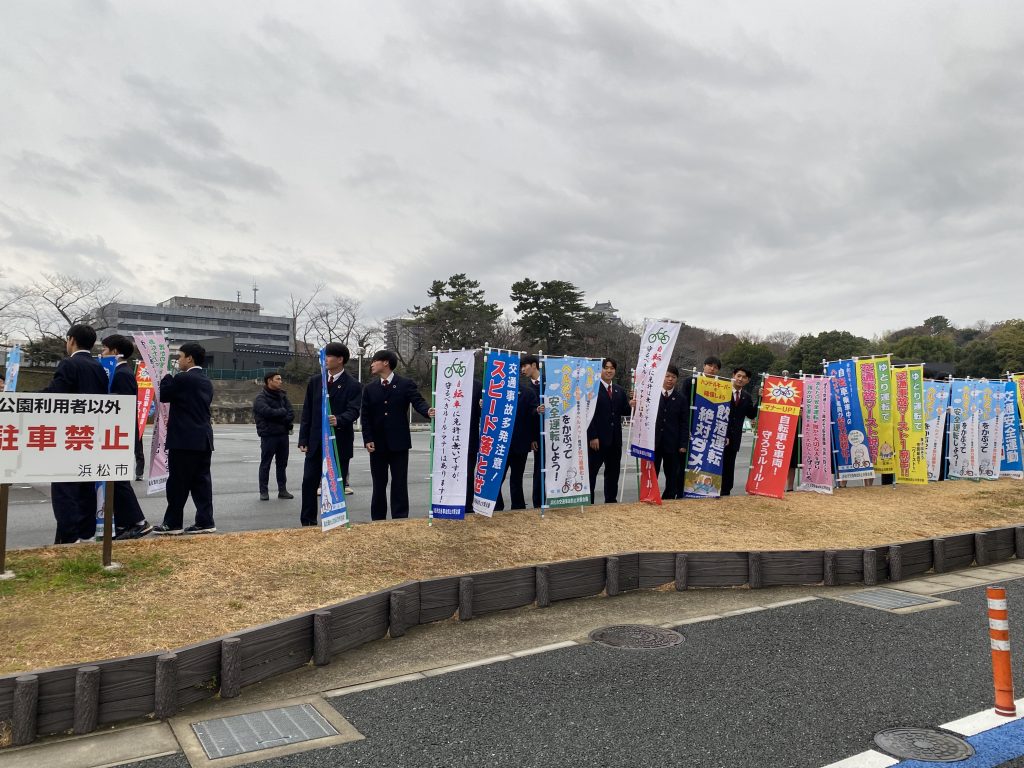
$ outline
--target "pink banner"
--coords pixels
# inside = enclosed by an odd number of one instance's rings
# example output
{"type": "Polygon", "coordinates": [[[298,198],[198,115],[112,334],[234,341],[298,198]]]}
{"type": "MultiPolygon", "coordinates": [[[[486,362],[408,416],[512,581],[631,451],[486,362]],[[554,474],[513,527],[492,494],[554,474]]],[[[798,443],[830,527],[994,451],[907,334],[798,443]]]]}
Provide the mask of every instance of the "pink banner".
{"type": "Polygon", "coordinates": [[[831,386],[829,378],[820,376],[803,376],[804,396],[802,418],[801,462],[802,466],[800,482],[796,490],[829,494],[833,493],[833,476],[831,460],[831,412],[830,408],[831,386]]]}
{"type": "Polygon", "coordinates": [[[150,465],[147,486],[147,495],[154,495],[165,491],[168,476],[166,442],[166,428],[169,409],[169,404],[159,403],[159,390],[160,382],[165,375],[170,372],[169,347],[163,333],[153,332],[136,332],[134,336],[134,341],[152,380],[154,398],[157,402],[153,433],[150,451],[150,465]]]}

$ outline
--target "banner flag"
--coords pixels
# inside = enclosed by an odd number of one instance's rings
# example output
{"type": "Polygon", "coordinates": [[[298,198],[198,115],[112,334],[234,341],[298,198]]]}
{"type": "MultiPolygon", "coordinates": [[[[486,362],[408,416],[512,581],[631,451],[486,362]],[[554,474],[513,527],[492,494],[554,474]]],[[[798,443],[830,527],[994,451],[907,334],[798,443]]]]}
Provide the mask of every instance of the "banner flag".
{"type": "Polygon", "coordinates": [[[878,457],[875,463],[875,470],[880,473],[893,474],[896,470],[895,445],[896,441],[894,417],[893,412],[893,398],[891,374],[892,369],[890,359],[886,357],[875,357],[876,379],[878,390],[878,409],[879,413],[878,430],[878,457]]]}
{"type": "Polygon", "coordinates": [[[641,338],[641,344],[636,368],[635,389],[636,408],[632,420],[632,442],[629,454],[637,458],[653,460],[656,434],[656,425],[660,394],[663,388],[665,371],[670,363],[681,323],[669,321],[652,321],[647,323],[641,338]]]}
{"type": "Polygon", "coordinates": [[[1009,377],[1011,382],[1015,385],[1018,421],[1021,429],[1024,430],[1024,421],[1021,420],[1024,418],[1024,373],[1014,373],[1009,377]]]}
{"type": "Polygon", "coordinates": [[[321,444],[322,458],[320,492],[320,515],[321,531],[327,531],[348,523],[347,509],[343,484],[341,480],[340,463],[337,450],[335,430],[330,424],[329,418],[331,414],[328,393],[326,359],[325,347],[319,351],[319,360],[321,371],[321,444]]]}
{"type": "Polygon", "coordinates": [[[684,498],[715,498],[721,496],[722,464],[733,392],[732,381],[706,376],[702,373],[697,376],[693,402],[693,416],[684,479],[684,498]]]}
{"type": "Polygon", "coordinates": [[[928,470],[928,479],[933,482],[941,480],[941,473],[942,447],[945,435],[945,428],[950,396],[951,387],[949,381],[939,381],[925,380],[924,386],[926,429],[926,463],[928,470]]]}
{"type": "Polygon", "coordinates": [[[891,369],[892,387],[895,397],[895,432],[897,444],[896,483],[927,485],[928,479],[924,395],[923,364],[891,369]]]}
{"type": "Polygon", "coordinates": [[[761,401],[757,423],[757,437],[745,491],[751,495],[766,496],[781,499],[784,495],[787,483],[790,462],[795,446],[798,420],[803,400],[802,381],[778,376],[767,376],[762,386],[761,401]]]}
{"type": "Polygon", "coordinates": [[[834,444],[836,448],[836,464],[839,480],[874,479],[874,463],[870,454],[857,388],[856,368],[853,360],[840,360],[827,364],[826,373],[831,378],[832,394],[832,415],[834,444]]]}
{"type": "Polygon", "coordinates": [[[148,369],[143,361],[139,360],[136,366],[135,376],[138,389],[137,402],[137,424],[139,440],[143,437],[148,420],[149,413],[154,399],[154,386],[148,369]]]}
{"type": "Polygon", "coordinates": [[[976,383],[976,403],[978,410],[978,444],[979,478],[989,480],[999,479],[1002,451],[1002,434],[1003,402],[1006,390],[1006,382],[1000,380],[990,381],[982,379],[976,383]]]}
{"type": "Polygon", "coordinates": [[[590,505],[589,462],[587,430],[593,415],[600,384],[601,362],[575,357],[549,358],[545,358],[543,388],[545,409],[543,415],[544,467],[545,498],[549,507],[590,505]]]}
{"type": "Polygon", "coordinates": [[[887,357],[857,358],[856,363],[858,395],[865,428],[867,443],[874,469],[878,472],[891,473],[895,471],[893,456],[892,404],[890,386],[890,367],[887,357]]]}
{"type": "Polygon", "coordinates": [[[795,490],[829,494],[833,493],[833,478],[830,434],[831,430],[831,412],[830,408],[831,388],[831,381],[828,377],[807,375],[802,378],[804,397],[802,412],[801,473],[801,481],[795,490]]]}
{"type": "Polygon", "coordinates": [[[157,403],[150,452],[150,464],[147,485],[147,495],[154,495],[165,491],[168,476],[166,442],[166,432],[169,404],[159,402],[159,383],[170,371],[170,357],[169,346],[163,333],[141,331],[133,333],[134,341],[144,363],[152,378],[153,396],[157,403]]]}
{"type": "Polygon", "coordinates": [[[974,381],[960,379],[954,379],[951,387],[950,404],[948,460],[949,461],[947,477],[951,479],[977,479],[979,474],[979,461],[977,452],[978,434],[977,410],[974,406],[974,381]]]}
{"type": "Polygon", "coordinates": [[[1018,410],[1018,382],[1012,379],[1006,383],[1003,405],[1003,434],[1000,470],[1000,476],[1018,479],[1024,479],[1024,460],[1022,460],[1021,423],[1020,414],[1018,410]]]}
{"type": "MultiPolygon", "coordinates": [[[[104,533],[104,511],[106,492],[106,482],[99,481],[95,483],[95,540],[102,540],[104,533]]],[[[107,390],[109,395],[112,386],[112,382],[118,359],[117,356],[101,356],[96,357],[106,373],[108,386],[107,390]]]]}
{"type": "Polygon", "coordinates": [[[473,508],[475,512],[491,518],[504,477],[518,402],[519,352],[490,350],[485,361],[485,375],[480,430],[480,446],[474,470],[474,495],[473,508]]]}
{"type": "Polygon", "coordinates": [[[6,376],[3,388],[3,392],[16,392],[18,378],[22,356],[22,348],[16,343],[8,353],[6,365],[6,376]]]}
{"type": "Polygon", "coordinates": [[[645,459],[640,459],[640,478],[639,501],[651,504],[662,505],[662,500],[658,478],[653,461],[645,459]]]}
{"type": "Polygon", "coordinates": [[[470,461],[468,440],[472,410],[474,366],[473,349],[437,353],[435,392],[434,448],[432,472],[432,516],[436,519],[464,519],[466,514],[466,492],[470,461]]]}

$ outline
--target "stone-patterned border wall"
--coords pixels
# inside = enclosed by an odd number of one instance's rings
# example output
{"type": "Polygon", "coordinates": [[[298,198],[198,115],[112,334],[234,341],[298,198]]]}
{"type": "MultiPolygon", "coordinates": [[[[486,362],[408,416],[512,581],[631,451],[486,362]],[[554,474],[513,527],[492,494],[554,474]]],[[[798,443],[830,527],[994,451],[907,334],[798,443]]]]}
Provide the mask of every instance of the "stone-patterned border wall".
{"type": "Polygon", "coordinates": [[[895,582],[932,571],[939,572],[1024,557],[1024,525],[860,549],[812,551],[698,552],[634,552],[409,582],[323,608],[178,649],[0,677],[0,721],[10,722],[14,746],[28,744],[38,736],[63,732],[88,733],[103,725],[145,716],[170,717],[188,705],[219,694],[223,699],[238,696],[241,688],[308,664],[325,665],[337,654],[386,636],[399,637],[411,626],[445,620],[457,615],[463,621],[489,613],[531,605],[543,608],[555,601],[605,594],[611,597],[628,590],[656,588],[673,582],[677,590],[748,585],[752,588],[789,585],[841,585],[895,582]]]}

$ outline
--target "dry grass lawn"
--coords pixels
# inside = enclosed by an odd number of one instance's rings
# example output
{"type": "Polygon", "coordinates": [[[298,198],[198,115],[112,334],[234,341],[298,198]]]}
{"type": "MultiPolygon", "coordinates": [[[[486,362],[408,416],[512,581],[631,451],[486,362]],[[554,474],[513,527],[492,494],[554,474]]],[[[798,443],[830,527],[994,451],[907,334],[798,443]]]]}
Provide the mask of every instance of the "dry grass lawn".
{"type": "Polygon", "coordinates": [[[842,489],[833,496],[789,493],[784,500],[740,496],[716,501],[674,501],[658,507],[637,504],[551,510],[542,521],[536,511],[500,513],[492,520],[473,515],[465,522],[411,520],[355,526],[324,533],[312,528],[171,539],[154,537],[116,544],[114,558],[126,567],[114,575],[99,569],[100,545],[53,547],[9,553],[8,566],[19,574],[15,580],[0,583],[0,672],[13,672],[173,648],[329,604],[409,580],[626,551],[663,550],[770,550],[862,547],[1024,523],[1024,482],[1004,480],[984,483],[946,482],[920,487],[903,486],[842,489]]]}

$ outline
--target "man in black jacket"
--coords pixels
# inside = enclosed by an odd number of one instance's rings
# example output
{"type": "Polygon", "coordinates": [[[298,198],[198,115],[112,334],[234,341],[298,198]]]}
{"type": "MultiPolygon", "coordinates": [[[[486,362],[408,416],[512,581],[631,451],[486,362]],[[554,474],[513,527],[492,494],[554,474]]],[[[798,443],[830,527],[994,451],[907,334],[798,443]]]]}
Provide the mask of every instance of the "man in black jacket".
{"type": "Polygon", "coordinates": [[[213,387],[202,368],[206,356],[205,349],[195,341],[182,344],[177,356],[179,373],[166,375],[160,383],[159,400],[170,404],[167,428],[166,446],[168,455],[167,507],[162,524],[154,527],[154,533],[163,535],[198,534],[215,532],[212,497],[211,460],[214,447],[211,414],[213,387]],[[190,494],[196,506],[195,524],[182,530],[184,506],[190,494]]]}
{"type": "Polygon", "coordinates": [[[288,460],[289,436],[293,428],[294,412],[283,386],[281,373],[273,372],[264,375],[264,387],[254,400],[253,409],[257,433],[261,440],[261,458],[258,474],[260,500],[269,500],[269,477],[271,461],[276,462],[276,477],[278,489],[278,499],[294,499],[293,495],[288,492],[286,470],[288,460]]]}
{"type": "Polygon", "coordinates": [[[420,394],[415,382],[393,373],[398,361],[394,352],[383,350],[374,354],[371,363],[371,373],[380,379],[368,383],[363,394],[361,413],[361,425],[364,444],[369,454],[373,489],[371,501],[371,518],[376,521],[387,518],[387,494],[389,475],[391,480],[391,513],[393,519],[408,518],[409,506],[407,481],[409,452],[412,448],[407,411],[410,405],[424,417],[433,418],[434,411],[420,394]]]}
{"type": "MultiPolygon", "coordinates": [[[[146,520],[130,481],[109,482],[113,495],[115,540],[140,538],[152,532],[153,528],[146,520]]],[[[131,339],[119,334],[113,334],[102,339],[102,355],[107,356],[116,356],[118,360],[110,384],[110,394],[129,395],[137,402],[138,388],[136,380],[127,361],[134,352],[134,345],[131,339]]],[[[138,422],[136,418],[136,442],[138,439],[138,422]]]]}
{"type": "Polygon", "coordinates": [[[659,473],[663,465],[665,472],[665,487],[662,496],[665,499],[681,498],[683,491],[683,471],[688,443],[689,398],[687,394],[676,389],[678,378],[678,367],[670,364],[666,370],[656,421],[655,448],[655,472],[659,473]]]}
{"type": "MultiPolygon", "coordinates": [[[[362,390],[362,385],[344,370],[350,356],[348,348],[340,342],[330,342],[324,347],[329,409],[329,423],[334,429],[335,441],[345,493],[351,494],[349,467],[353,454],[354,424],[359,416],[362,390]]],[[[323,463],[321,417],[322,409],[322,375],[318,374],[310,377],[304,399],[298,441],[299,450],[305,454],[300,513],[300,521],[303,526],[317,525],[319,507],[316,491],[321,481],[323,463]]]]}
{"type": "Polygon", "coordinates": [[[744,389],[752,379],[753,374],[748,368],[740,366],[734,369],[732,378],[733,390],[733,397],[730,409],[726,443],[723,458],[723,467],[721,496],[729,496],[734,485],[735,462],[741,445],[744,419],[756,417],[758,409],[749,393],[744,389]]]}
{"type": "MultiPolygon", "coordinates": [[[[91,350],[96,342],[96,332],[89,325],[75,324],[69,330],[66,337],[66,351],[69,356],[59,363],[51,383],[41,391],[51,393],[104,395],[108,393],[108,377],[102,365],[92,357],[91,350]]],[[[57,525],[55,544],[94,540],[96,527],[96,496],[94,482],[56,482],[51,484],[51,500],[57,525]]]]}
{"type": "Polygon", "coordinates": [[[631,409],[628,395],[622,387],[614,383],[618,363],[609,357],[602,360],[601,385],[594,406],[594,413],[587,430],[589,453],[589,467],[591,494],[591,503],[594,503],[597,476],[602,464],[605,470],[604,481],[604,503],[616,503],[618,499],[618,488],[622,454],[622,419],[630,415],[631,409]]]}

